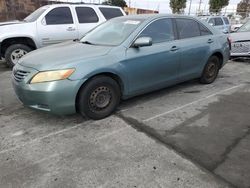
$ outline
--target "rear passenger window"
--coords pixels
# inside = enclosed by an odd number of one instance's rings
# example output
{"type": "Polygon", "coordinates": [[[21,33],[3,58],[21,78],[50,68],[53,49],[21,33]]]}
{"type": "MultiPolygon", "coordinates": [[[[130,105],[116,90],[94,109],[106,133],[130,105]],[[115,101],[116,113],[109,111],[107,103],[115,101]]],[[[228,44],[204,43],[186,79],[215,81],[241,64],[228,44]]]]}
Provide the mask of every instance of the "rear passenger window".
{"type": "Polygon", "coordinates": [[[196,21],[190,19],[186,19],[178,18],[176,20],[177,26],[177,30],[179,34],[179,38],[182,39],[196,37],[201,35],[199,25],[196,21]]]}
{"type": "Polygon", "coordinates": [[[200,24],[199,23],[201,35],[203,36],[207,35],[211,35],[212,34],[210,30],[205,27],[204,25],[200,24]]]}
{"type": "Polygon", "coordinates": [[[174,40],[174,34],[172,21],[173,20],[165,18],[167,19],[160,19],[153,22],[145,28],[143,32],[141,33],[139,37],[151,37],[153,43],[157,43],[169,41],[174,40]]]}
{"type": "Polygon", "coordinates": [[[209,19],[208,23],[213,25],[214,27],[215,23],[215,19],[214,18],[210,18],[210,21],[209,19]]]}
{"type": "Polygon", "coordinates": [[[226,25],[229,25],[229,21],[227,17],[223,17],[223,19],[226,25]]]}
{"type": "Polygon", "coordinates": [[[223,22],[221,18],[215,18],[215,26],[223,25],[223,22]]]}
{"type": "Polygon", "coordinates": [[[99,19],[97,15],[94,10],[95,9],[93,9],[89,7],[76,7],[76,11],[79,23],[95,23],[99,21],[99,19]]]}
{"type": "Polygon", "coordinates": [[[107,20],[111,19],[115,17],[123,16],[123,14],[120,9],[116,8],[99,8],[99,9],[107,20]]]}
{"type": "Polygon", "coordinates": [[[72,13],[71,15],[71,10],[67,7],[57,7],[59,8],[55,8],[48,13],[45,17],[46,23],[47,25],[51,25],[66,24],[72,24],[73,22],[72,13]]]}

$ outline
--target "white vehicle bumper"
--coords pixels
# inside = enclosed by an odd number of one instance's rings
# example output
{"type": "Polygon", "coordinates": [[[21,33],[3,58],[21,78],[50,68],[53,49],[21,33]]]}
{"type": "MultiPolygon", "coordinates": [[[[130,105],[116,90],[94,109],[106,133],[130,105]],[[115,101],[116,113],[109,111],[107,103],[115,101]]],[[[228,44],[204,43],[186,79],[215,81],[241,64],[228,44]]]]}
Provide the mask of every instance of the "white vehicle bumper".
{"type": "Polygon", "coordinates": [[[250,56],[250,41],[245,41],[247,42],[233,42],[231,45],[231,56],[250,56]]]}

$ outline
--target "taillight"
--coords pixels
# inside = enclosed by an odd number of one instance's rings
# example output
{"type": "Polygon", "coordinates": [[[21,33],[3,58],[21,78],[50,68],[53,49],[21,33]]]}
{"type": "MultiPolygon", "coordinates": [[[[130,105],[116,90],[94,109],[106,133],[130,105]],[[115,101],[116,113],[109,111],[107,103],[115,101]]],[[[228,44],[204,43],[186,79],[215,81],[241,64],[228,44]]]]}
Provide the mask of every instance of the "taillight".
{"type": "Polygon", "coordinates": [[[229,47],[231,51],[231,47],[232,39],[229,37],[227,37],[227,39],[229,46],[229,47]]]}

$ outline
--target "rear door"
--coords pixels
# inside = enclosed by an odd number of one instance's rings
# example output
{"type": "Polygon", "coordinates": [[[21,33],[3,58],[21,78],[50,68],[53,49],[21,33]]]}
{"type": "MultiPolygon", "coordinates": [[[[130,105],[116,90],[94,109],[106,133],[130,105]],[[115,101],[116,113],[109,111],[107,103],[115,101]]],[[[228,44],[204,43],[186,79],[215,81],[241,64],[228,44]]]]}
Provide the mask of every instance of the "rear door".
{"type": "Polygon", "coordinates": [[[209,23],[212,23],[215,28],[221,31],[225,30],[224,29],[224,23],[221,17],[213,17],[215,18],[210,18],[209,23]]]}
{"type": "Polygon", "coordinates": [[[47,13],[40,23],[37,24],[37,27],[39,39],[41,46],[45,46],[62,42],[68,40],[78,39],[78,32],[74,23],[71,10],[70,7],[64,6],[66,7],[58,7],[54,8],[47,13]]]}
{"type": "Polygon", "coordinates": [[[202,24],[198,22],[195,20],[187,18],[176,18],[176,23],[178,34],[179,40],[179,44],[176,45],[180,46],[181,59],[180,62],[181,62],[180,75],[180,80],[183,81],[198,77],[199,77],[210,53],[210,49],[213,44],[214,44],[213,37],[212,33],[202,24]]]}
{"type": "Polygon", "coordinates": [[[75,8],[74,8],[76,13],[78,29],[79,33],[78,39],[79,37],[79,39],[83,37],[85,33],[86,33],[98,25],[103,22],[97,14],[94,8],[86,6],[75,6],[75,8]]]}

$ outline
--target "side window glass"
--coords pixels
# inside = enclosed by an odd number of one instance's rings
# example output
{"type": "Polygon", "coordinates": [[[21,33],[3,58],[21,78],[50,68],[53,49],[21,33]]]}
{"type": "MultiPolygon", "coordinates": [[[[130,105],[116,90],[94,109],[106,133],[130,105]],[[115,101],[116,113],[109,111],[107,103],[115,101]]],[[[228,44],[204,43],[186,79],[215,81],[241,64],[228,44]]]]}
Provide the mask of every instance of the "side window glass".
{"type": "Polygon", "coordinates": [[[177,26],[177,30],[179,34],[179,38],[182,39],[196,37],[201,35],[199,26],[198,22],[195,21],[191,19],[185,19],[177,18],[176,20],[177,26]]]}
{"type": "Polygon", "coordinates": [[[204,25],[200,24],[199,23],[201,35],[203,36],[207,35],[211,35],[212,34],[210,30],[205,27],[204,25]]]}
{"type": "Polygon", "coordinates": [[[210,18],[210,21],[209,19],[208,23],[213,25],[214,27],[215,23],[215,19],[214,18],[210,18]]]}
{"type": "Polygon", "coordinates": [[[45,17],[46,23],[47,25],[51,25],[66,24],[72,24],[73,22],[73,20],[70,8],[68,7],[57,7],[59,8],[55,8],[48,13],[45,17]]]}
{"type": "Polygon", "coordinates": [[[229,25],[229,21],[227,17],[223,17],[223,19],[226,25],[229,25]]]}
{"type": "Polygon", "coordinates": [[[95,11],[94,10],[94,9],[87,7],[76,7],[76,9],[75,7],[79,23],[95,23],[99,21],[99,19],[95,11]]]}
{"type": "Polygon", "coordinates": [[[99,8],[99,9],[105,18],[105,19],[109,20],[109,19],[121,16],[123,16],[123,14],[120,9],[116,8],[99,8]]]}
{"type": "Polygon", "coordinates": [[[218,26],[223,25],[223,22],[221,18],[215,18],[215,25],[218,26]]]}
{"type": "Polygon", "coordinates": [[[151,37],[153,43],[158,43],[162,42],[171,41],[175,39],[174,34],[172,20],[170,19],[160,19],[153,22],[144,29],[142,33],[141,33],[139,37],[151,37]]]}

